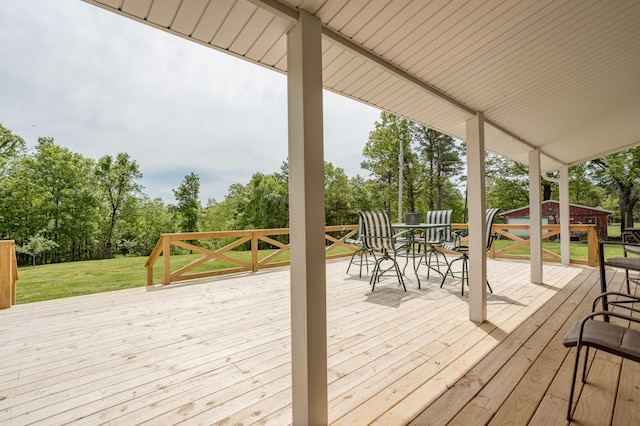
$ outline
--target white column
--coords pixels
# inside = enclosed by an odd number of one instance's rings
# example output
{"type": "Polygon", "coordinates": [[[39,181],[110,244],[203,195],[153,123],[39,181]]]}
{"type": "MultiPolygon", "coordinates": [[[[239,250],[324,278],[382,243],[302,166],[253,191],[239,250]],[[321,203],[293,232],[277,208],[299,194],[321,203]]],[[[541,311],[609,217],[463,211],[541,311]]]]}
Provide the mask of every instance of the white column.
{"type": "Polygon", "coordinates": [[[529,152],[529,200],[530,222],[530,246],[531,282],[537,284],[541,284],[543,279],[542,275],[542,242],[541,189],[540,149],[536,149],[529,152]]]}
{"type": "Polygon", "coordinates": [[[486,214],[484,126],[484,118],[482,113],[477,113],[476,116],[467,121],[466,129],[467,137],[467,181],[468,185],[469,231],[469,320],[479,323],[486,321],[486,300],[487,296],[486,277],[486,242],[484,237],[486,226],[485,222],[486,214]]]}
{"type": "Polygon", "coordinates": [[[560,222],[561,254],[561,263],[564,265],[570,265],[570,232],[569,228],[570,222],[570,206],[569,183],[569,169],[567,165],[563,165],[560,169],[559,196],[560,222]]]}
{"type": "Polygon", "coordinates": [[[291,266],[292,389],[293,425],[305,425],[328,424],[327,379],[326,279],[324,243],[325,244],[323,130],[321,34],[321,23],[314,17],[301,9],[298,21],[288,35],[288,101],[290,220],[291,266]]]}

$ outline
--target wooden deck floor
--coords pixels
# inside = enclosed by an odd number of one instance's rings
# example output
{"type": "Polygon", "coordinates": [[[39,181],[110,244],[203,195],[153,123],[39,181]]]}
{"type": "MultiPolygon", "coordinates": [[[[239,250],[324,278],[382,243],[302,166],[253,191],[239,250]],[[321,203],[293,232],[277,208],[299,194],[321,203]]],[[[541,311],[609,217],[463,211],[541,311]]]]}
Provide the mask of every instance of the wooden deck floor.
{"type": "MultiPolygon", "coordinates": [[[[192,424],[262,424],[285,425],[291,422],[289,283],[288,268],[169,287],[142,288],[22,305],[0,311],[0,423],[13,425],[40,424],[192,424]]],[[[597,269],[545,265],[545,285],[528,283],[529,267],[526,263],[491,260],[488,273],[494,292],[488,299],[488,322],[479,326],[467,320],[467,296],[460,297],[459,282],[450,281],[441,290],[436,280],[424,281],[420,291],[414,278],[407,279],[408,292],[401,291],[390,277],[383,280],[372,294],[366,277],[345,274],[346,261],[334,261],[327,264],[328,288],[329,419],[335,425],[464,424],[563,424],[574,352],[564,349],[560,341],[572,323],[590,309],[587,302],[599,291],[597,269]]],[[[637,364],[598,352],[590,368],[588,379],[575,412],[576,424],[639,424],[640,370],[637,364]]],[[[622,274],[618,272],[611,282],[620,287],[622,274]]]]}

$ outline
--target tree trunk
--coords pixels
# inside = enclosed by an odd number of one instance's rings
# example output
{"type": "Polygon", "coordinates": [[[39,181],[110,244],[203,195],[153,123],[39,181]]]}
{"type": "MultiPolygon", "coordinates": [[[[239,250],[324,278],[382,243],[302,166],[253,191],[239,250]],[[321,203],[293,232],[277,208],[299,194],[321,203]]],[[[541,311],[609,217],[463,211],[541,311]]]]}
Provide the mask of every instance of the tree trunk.
{"type": "Polygon", "coordinates": [[[633,187],[624,186],[620,184],[619,186],[620,192],[620,199],[619,204],[621,215],[621,232],[628,228],[632,228],[634,225],[633,213],[634,207],[637,201],[637,196],[633,195],[633,187]]]}
{"type": "Polygon", "coordinates": [[[552,188],[552,184],[549,182],[544,181],[542,182],[543,188],[543,196],[542,201],[546,201],[551,199],[552,188]]]}

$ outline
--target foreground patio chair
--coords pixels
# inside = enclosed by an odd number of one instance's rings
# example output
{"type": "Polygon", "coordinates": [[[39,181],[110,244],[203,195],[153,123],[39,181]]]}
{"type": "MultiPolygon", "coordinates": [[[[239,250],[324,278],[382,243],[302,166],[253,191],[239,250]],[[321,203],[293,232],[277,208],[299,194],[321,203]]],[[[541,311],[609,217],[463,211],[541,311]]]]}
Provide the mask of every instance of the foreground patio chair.
{"type": "MultiPolygon", "coordinates": [[[[457,258],[449,261],[447,271],[444,275],[440,287],[442,288],[448,275],[450,275],[455,278],[451,268],[454,263],[459,261],[462,262],[462,269],[460,277],[462,282],[461,290],[461,294],[464,295],[464,290],[465,282],[468,286],[468,261],[469,247],[466,245],[461,245],[459,235],[454,243],[446,243],[441,245],[442,248],[447,251],[456,252],[461,255],[457,258]]],[[[486,209],[486,232],[485,236],[486,246],[486,250],[489,251],[496,237],[496,234],[492,232],[492,227],[493,221],[500,209],[498,208],[486,209]]],[[[490,292],[493,293],[491,287],[487,279],[487,286],[490,292]]]]}
{"type": "Polygon", "coordinates": [[[564,338],[563,343],[565,347],[577,347],[571,387],[570,391],[567,415],[567,420],[571,422],[572,416],[573,400],[581,347],[586,347],[584,363],[582,373],[582,383],[586,383],[586,370],[589,351],[590,347],[634,361],[640,362],[640,331],[630,328],[633,324],[640,324],[640,318],[631,316],[632,313],[640,313],[640,310],[633,307],[634,303],[640,302],[640,298],[627,294],[616,292],[606,292],[598,296],[593,303],[591,312],[582,321],[576,322],[564,338]],[[615,301],[608,303],[620,308],[626,309],[630,314],[623,314],[606,310],[607,297],[614,297],[615,301]],[[613,318],[621,319],[630,326],[615,324],[609,321],[613,318]],[[603,310],[595,311],[599,301],[603,304],[603,310]]]}
{"type": "Polygon", "coordinates": [[[429,278],[430,270],[432,269],[442,275],[440,268],[441,264],[448,267],[449,263],[444,253],[438,251],[438,247],[442,244],[453,242],[453,235],[451,230],[452,218],[452,210],[437,210],[427,212],[425,223],[443,225],[442,227],[426,228],[422,238],[415,239],[417,243],[425,247],[425,263],[428,267],[427,272],[427,278],[429,278]],[[443,256],[444,262],[441,262],[439,256],[443,256]],[[432,256],[435,256],[435,262],[432,262],[432,256]]]}
{"type": "Polygon", "coordinates": [[[364,245],[374,250],[383,253],[376,260],[370,282],[373,291],[377,282],[379,282],[382,275],[389,270],[394,269],[399,282],[406,292],[404,281],[398,264],[396,258],[398,251],[406,247],[406,244],[402,244],[397,242],[398,235],[394,235],[392,229],[390,220],[386,212],[382,211],[360,211],[360,216],[364,231],[361,236],[364,245]],[[391,267],[383,270],[381,264],[385,261],[392,261],[391,267]]]}
{"type": "Polygon", "coordinates": [[[361,217],[359,214],[359,220],[358,235],[357,239],[346,239],[345,242],[349,244],[355,245],[360,247],[352,254],[346,273],[348,274],[351,266],[354,260],[355,256],[359,256],[360,260],[359,259],[360,266],[359,277],[362,278],[362,274],[363,262],[367,269],[367,275],[369,272],[369,265],[373,263],[374,265],[376,260],[375,251],[371,247],[367,246],[366,242],[363,240],[362,235],[364,231],[361,217]],[[367,256],[372,255],[374,259],[372,263],[367,256]]]}

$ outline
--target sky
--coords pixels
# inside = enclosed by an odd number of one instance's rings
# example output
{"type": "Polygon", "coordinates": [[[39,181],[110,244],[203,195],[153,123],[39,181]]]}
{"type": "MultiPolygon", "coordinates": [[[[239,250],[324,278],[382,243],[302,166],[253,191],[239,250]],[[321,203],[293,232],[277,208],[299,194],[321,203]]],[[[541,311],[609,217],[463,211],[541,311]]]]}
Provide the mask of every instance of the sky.
{"type": "MultiPolygon", "coordinates": [[[[125,152],[136,161],[143,175],[144,192],[152,198],[161,198],[168,204],[176,203],[172,190],[178,187],[187,174],[194,172],[200,176],[200,197],[203,203],[210,198],[222,201],[233,183],[247,184],[254,172],[275,173],[287,157],[287,123],[286,76],[254,64],[180,38],[77,0],[0,0],[0,124],[25,140],[30,149],[36,145],[38,137],[52,137],[56,144],[93,159],[125,152]]],[[[324,118],[325,160],[343,169],[348,176],[368,176],[368,172],[360,169],[363,148],[380,115],[379,110],[333,93],[324,91],[324,118]]]]}

